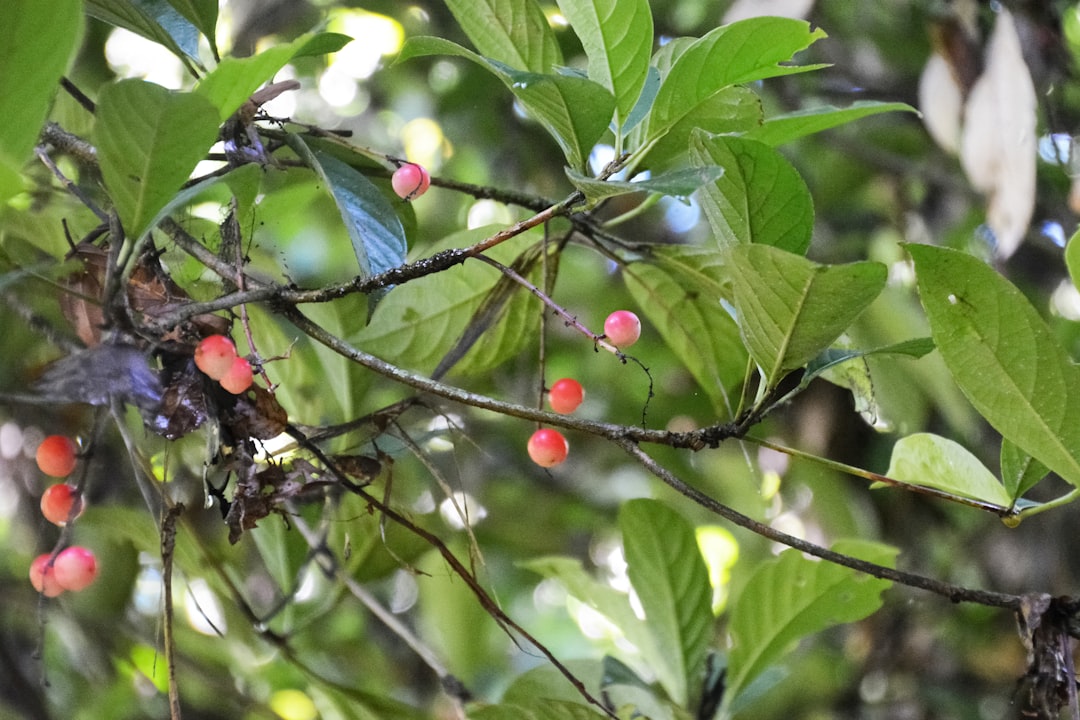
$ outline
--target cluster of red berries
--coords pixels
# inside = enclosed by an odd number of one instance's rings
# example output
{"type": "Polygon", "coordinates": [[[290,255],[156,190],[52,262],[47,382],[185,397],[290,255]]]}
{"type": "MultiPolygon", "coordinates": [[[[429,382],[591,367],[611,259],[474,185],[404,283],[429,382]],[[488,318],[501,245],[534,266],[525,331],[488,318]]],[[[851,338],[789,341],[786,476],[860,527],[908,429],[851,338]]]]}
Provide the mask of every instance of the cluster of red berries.
{"type": "Polygon", "coordinates": [[[253,370],[249,361],[244,357],[238,355],[234,343],[230,338],[220,335],[211,335],[201,340],[197,346],[194,355],[194,362],[199,369],[210,378],[219,382],[222,387],[231,394],[238,395],[248,390],[253,383],[253,370]]]}
{"type": "Polygon", "coordinates": [[[394,172],[391,178],[391,185],[395,193],[404,200],[410,201],[421,196],[428,190],[431,181],[429,172],[422,166],[414,163],[404,163],[394,172]]]}
{"type": "MultiPolygon", "coordinates": [[[[34,588],[48,597],[55,597],[65,591],[80,591],[90,585],[97,576],[97,561],[93,552],[82,546],[70,546],[57,553],[43,553],[32,562],[29,572],[30,581],[34,588]]],[[[39,469],[47,475],[59,478],[67,477],[76,467],[78,447],[74,441],[66,436],[53,435],[45,438],[37,448],[36,459],[39,469]]],[[[84,503],[78,488],[68,483],[57,483],[46,489],[42,496],[40,506],[43,516],[56,525],[63,526],[75,520],[83,511],[84,503]]]]}
{"type": "MultiPolygon", "coordinates": [[[[560,431],[549,428],[542,428],[534,432],[527,444],[527,450],[530,457],[536,464],[546,468],[555,466],[566,460],[569,450],[569,443],[560,431]]],[[[620,310],[610,314],[604,324],[604,337],[613,344],[622,348],[628,347],[639,339],[641,330],[640,320],[633,312],[620,310]]],[[[574,412],[584,399],[584,389],[578,381],[571,378],[563,378],[554,382],[548,391],[548,402],[554,413],[567,414],[574,412]]]]}

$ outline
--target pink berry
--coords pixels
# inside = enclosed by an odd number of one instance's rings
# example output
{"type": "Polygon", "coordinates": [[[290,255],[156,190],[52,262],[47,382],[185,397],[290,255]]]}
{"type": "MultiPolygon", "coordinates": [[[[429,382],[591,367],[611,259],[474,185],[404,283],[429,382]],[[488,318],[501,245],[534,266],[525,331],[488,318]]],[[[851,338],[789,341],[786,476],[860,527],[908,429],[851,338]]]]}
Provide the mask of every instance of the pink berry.
{"type": "Polygon", "coordinates": [[[197,346],[194,355],[194,360],[197,367],[211,379],[220,380],[230,369],[237,354],[234,343],[230,338],[220,335],[211,335],[201,340],[197,346]]]}
{"type": "Polygon", "coordinates": [[[75,467],[78,448],[77,444],[68,437],[59,435],[52,435],[45,438],[38,447],[36,453],[36,459],[39,469],[44,473],[53,477],[65,477],[71,474],[75,467]]]}
{"type": "Polygon", "coordinates": [[[65,549],[58,554],[52,568],[56,582],[63,590],[80,591],[92,584],[97,574],[97,562],[94,553],[88,549],[80,546],[72,546],[65,549]]]}
{"type": "Polygon", "coordinates": [[[238,395],[246,391],[251,387],[253,380],[253,371],[249,361],[243,357],[236,357],[232,362],[231,366],[228,371],[220,379],[221,386],[227,391],[233,394],[238,395]]]}
{"type": "Polygon", "coordinates": [[[627,347],[633,344],[639,339],[641,331],[641,324],[637,315],[632,312],[624,310],[619,310],[610,314],[604,324],[604,332],[608,341],[620,348],[627,347]]]}
{"type": "Polygon", "coordinates": [[[43,493],[40,504],[41,510],[45,518],[56,525],[63,526],[76,518],[82,513],[84,505],[82,498],[76,487],[65,483],[60,483],[51,486],[43,493]]]}
{"type": "Polygon", "coordinates": [[[567,457],[569,448],[567,440],[558,430],[544,428],[536,431],[530,438],[527,445],[528,454],[535,463],[546,468],[561,464],[567,457]]]}
{"type": "Polygon", "coordinates": [[[548,397],[550,406],[554,412],[565,414],[572,413],[582,403],[584,396],[584,390],[579,382],[571,378],[562,378],[554,383],[549,390],[548,397]]]}
{"type": "Polygon", "coordinates": [[[55,567],[49,563],[51,556],[49,552],[36,557],[30,566],[29,573],[30,581],[34,589],[48,597],[55,597],[61,594],[65,589],[57,582],[55,575],[55,567]]]}
{"type": "Polygon", "coordinates": [[[430,176],[427,170],[420,165],[413,163],[405,163],[394,172],[391,179],[391,184],[394,191],[398,196],[407,201],[412,200],[424,194],[430,186],[430,176]]]}

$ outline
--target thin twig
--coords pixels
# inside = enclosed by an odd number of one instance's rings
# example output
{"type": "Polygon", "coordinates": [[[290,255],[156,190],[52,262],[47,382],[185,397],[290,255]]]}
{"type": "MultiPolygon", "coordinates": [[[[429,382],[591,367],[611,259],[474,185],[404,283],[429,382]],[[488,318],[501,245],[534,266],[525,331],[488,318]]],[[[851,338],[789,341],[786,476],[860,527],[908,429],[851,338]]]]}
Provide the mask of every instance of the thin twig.
{"type": "Polygon", "coordinates": [[[971,589],[919,575],[876,564],[836,552],[796,537],[759,522],[721,503],[684,482],[629,440],[622,439],[615,442],[651,473],[685,497],[713,513],[758,535],[828,561],[883,579],[890,580],[910,587],[929,591],[947,598],[954,603],[965,602],[1016,610],[1020,607],[1021,596],[990,591],[971,589]]]}

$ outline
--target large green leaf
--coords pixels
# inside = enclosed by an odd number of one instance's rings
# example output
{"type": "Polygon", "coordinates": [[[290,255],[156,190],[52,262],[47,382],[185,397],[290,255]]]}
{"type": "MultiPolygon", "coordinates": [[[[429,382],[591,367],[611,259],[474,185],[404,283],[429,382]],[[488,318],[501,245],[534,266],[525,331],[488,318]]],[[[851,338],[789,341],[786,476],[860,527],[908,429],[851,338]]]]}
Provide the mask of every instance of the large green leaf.
{"type": "Polygon", "coordinates": [[[126,80],[103,87],[99,96],[95,134],[102,174],[128,234],[133,237],[141,235],[158,212],[170,201],[218,137],[218,114],[206,99],[196,94],[171,92],[157,85],[139,80],[126,80]]]}
{"type": "MultiPolygon", "coordinates": [[[[742,86],[732,86],[721,90],[701,103],[685,115],[661,137],[651,143],[647,152],[640,165],[655,170],[685,165],[691,135],[698,131],[715,134],[735,134],[751,131],[762,123],[763,115],[761,100],[755,92],[742,86]]],[[[634,135],[634,141],[641,142],[645,133],[643,126],[639,126],[634,135]]]]}
{"type": "Polygon", "coordinates": [[[804,72],[822,67],[820,65],[802,66],[779,65],[826,34],[821,29],[811,30],[809,23],[777,17],[761,17],[741,21],[717,28],[696,41],[679,56],[662,82],[649,122],[648,135],[651,141],[659,138],[716,93],[732,85],[747,83],[766,78],[804,72]]]}
{"type": "Polygon", "coordinates": [[[811,241],[814,216],[812,200],[807,186],[793,166],[774,149],[760,142],[739,137],[710,135],[696,130],[691,137],[691,161],[700,166],[718,165],[725,168],[725,174],[715,182],[702,188],[699,194],[699,202],[721,248],[751,242],[774,246],[804,255],[811,241]]]}
{"type": "MultiPolygon", "coordinates": [[[[807,558],[797,550],[787,549],[776,559],[759,566],[743,589],[732,609],[729,628],[732,646],[728,659],[727,687],[724,697],[724,707],[729,708],[754,679],[792,650],[800,639],[837,624],[857,621],[875,612],[882,604],[881,593],[891,585],[890,581],[877,579],[842,566],[807,558]]],[[[883,565],[892,566],[896,553],[893,548],[865,541],[840,541],[833,546],[833,550],[883,565]]]]}
{"type": "Polygon", "coordinates": [[[340,49],[352,40],[347,36],[334,33],[322,33],[299,38],[291,43],[278,45],[250,57],[242,58],[229,57],[222,60],[214,70],[202,78],[195,90],[209,99],[218,110],[222,122],[233,114],[259,88],[272,79],[277,72],[295,57],[332,52],[340,49]]]}
{"type": "Polygon", "coordinates": [[[916,433],[902,438],[894,445],[887,475],[892,478],[909,484],[936,488],[951,493],[1007,507],[1012,504],[1012,497],[1003,485],[972,453],[956,442],[931,433],[916,433]]]}
{"type": "Polygon", "coordinates": [[[557,0],[560,9],[580,39],[589,61],[588,76],[612,92],[616,103],[616,127],[622,127],[640,95],[648,74],[653,38],[652,12],[648,0],[557,0]]]}
{"type": "Polygon", "coordinates": [[[787,372],[803,366],[835,340],[875,298],[884,286],[888,272],[883,264],[871,262],[861,262],[843,265],[821,265],[772,246],[752,244],[733,247],[730,252],[734,291],[734,301],[742,334],[747,347],[771,387],[787,372]]]}
{"type": "Polygon", "coordinates": [[[82,26],[81,3],[76,0],[63,0],[47,3],[36,0],[9,0],[4,7],[4,18],[0,25],[0,115],[4,119],[0,126],[0,206],[21,189],[20,170],[30,155],[47,114],[59,81],[80,41],[82,26]]]}
{"type": "Polygon", "coordinates": [[[533,0],[446,0],[447,6],[480,54],[515,69],[537,73],[547,73],[563,62],[558,43],[543,11],[533,0]]]}
{"type": "Polygon", "coordinates": [[[930,322],[933,337],[955,381],[977,410],[1001,435],[1074,485],[1080,485],[1080,372],[1055,338],[1049,327],[1019,290],[985,263],[965,253],[926,245],[908,245],[907,249],[914,260],[921,300],[930,322]]]}
{"type": "Polygon", "coordinates": [[[919,112],[907,103],[870,101],[858,101],[845,108],[837,108],[833,106],[824,106],[802,109],[789,113],[769,118],[758,128],[746,133],[748,137],[775,147],[807,135],[816,133],[866,117],[883,113],[896,111],[919,112]]]}
{"type": "Polygon", "coordinates": [[[163,46],[186,63],[190,60],[198,61],[198,30],[167,3],[148,0],[84,0],[86,14],[104,22],[130,31],[163,46]]]}
{"type": "Polygon", "coordinates": [[[680,706],[687,703],[691,683],[701,671],[707,648],[710,642],[713,619],[711,608],[712,592],[707,568],[698,548],[694,527],[680,515],[660,502],[648,499],[636,499],[625,503],[619,512],[619,522],[630,580],[644,609],[647,624],[660,654],[646,658],[673,701],[680,706]]]}
{"type": "Polygon", "coordinates": [[[571,75],[553,75],[517,71],[500,61],[481,56],[450,41],[433,37],[409,38],[399,55],[398,61],[425,55],[442,54],[467,58],[493,73],[506,85],[525,108],[549,133],[561,148],[571,168],[581,171],[593,146],[607,129],[611,121],[615,100],[609,91],[591,80],[571,75]]]}
{"type": "Polygon", "coordinates": [[[288,143],[319,176],[333,196],[350,237],[360,269],[359,277],[369,277],[404,264],[407,249],[404,230],[398,217],[388,199],[360,172],[329,154],[318,150],[312,151],[299,136],[290,135],[288,143]]]}
{"type": "Polygon", "coordinates": [[[730,391],[740,385],[746,370],[747,354],[739,335],[738,325],[722,306],[720,288],[711,280],[703,276],[703,264],[718,263],[718,253],[703,254],[674,251],[668,252],[655,264],[635,263],[624,271],[623,276],[631,293],[652,327],[658,330],[668,347],[683,361],[718,413],[731,418],[734,412],[730,391]]]}

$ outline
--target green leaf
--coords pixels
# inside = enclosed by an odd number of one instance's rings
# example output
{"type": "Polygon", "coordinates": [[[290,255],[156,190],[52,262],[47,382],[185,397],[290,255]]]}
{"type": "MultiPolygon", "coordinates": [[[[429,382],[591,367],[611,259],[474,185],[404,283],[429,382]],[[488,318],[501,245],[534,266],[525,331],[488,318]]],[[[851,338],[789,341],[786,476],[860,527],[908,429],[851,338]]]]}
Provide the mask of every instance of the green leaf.
{"type": "Polygon", "coordinates": [[[802,109],[789,113],[769,118],[759,127],[748,132],[745,136],[774,147],[805,136],[843,125],[865,117],[888,112],[902,111],[919,113],[916,109],[905,103],[893,102],[888,103],[875,101],[858,101],[846,108],[837,108],[833,106],[824,106],[802,109]]]}
{"type": "Polygon", "coordinates": [[[206,99],[195,94],[171,92],[157,85],[139,80],[126,80],[103,87],[99,97],[95,138],[99,151],[102,174],[129,237],[139,236],[150,227],[150,221],[170,201],[218,137],[218,115],[206,99]]]}
{"type": "Polygon", "coordinates": [[[183,17],[167,4],[155,2],[151,0],[85,0],[84,5],[86,14],[104,22],[130,31],[163,46],[187,64],[188,59],[198,62],[197,31],[183,17]],[[194,45],[188,28],[194,32],[194,45]]]}
{"type": "Polygon", "coordinates": [[[710,640],[713,617],[711,610],[712,591],[706,566],[699,550],[693,526],[680,515],[660,502],[648,499],[634,499],[624,504],[619,513],[619,522],[630,580],[645,612],[647,626],[654,637],[659,654],[646,659],[673,701],[682,707],[688,701],[690,684],[701,669],[710,640]]]}
{"type": "Polygon", "coordinates": [[[861,350],[835,347],[826,349],[808,364],[797,388],[787,395],[785,400],[806,389],[814,379],[820,376],[832,384],[849,390],[853,398],[855,409],[865,421],[879,431],[892,429],[889,421],[881,417],[874,384],[866,357],[885,354],[904,355],[916,358],[924,356],[935,348],[931,338],[920,338],[870,350],[861,350]]]}
{"type": "MultiPolygon", "coordinates": [[[[379,304],[372,316],[370,324],[352,336],[352,340],[364,349],[390,361],[430,373],[466,330],[478,308],[502,275],[484,263],[469,262],[452,269],[412,281],[390,292],[379,304]]],[[[497,365],[520,350],[521,344],[529,340],[528,334],[519,330],[516,334],[516,344],[501,340],[503,330],[495,328],[496,342],[500,349],[499,354],[491,354],[485,349],[476,350],[455,366],[458,372],[482,373],[497,365]]],[[[488,254],[507,264],[529,244],[537,241],[538,234],[531,231],[500,245],[488,254]]],[[[456,233],[444,239],[437,249],[473,245],[501,228],[483,227],[456,233]]]]}
{"type": "Polygon", "coordinates": [[[435,54],[443,54],[467,58],[492,72],[506,85],[534,119],[540,123],[560,146],[569,166],[582,171],[592,147],[608,128],[614,108],[614,98],[606,89],[591,80],[569,75],[548,75],[517,71],[499,61],[480,56],[450,41],[432,37],[409,38],[399,55],[398,62],[414,57],[435,54]]]}
{"type": "Polygon", "coordinates": [[[559,7],[579,38],[589,60],[588,73],[590,78],[610,91],[615,99],[615,127],[623,126],[640,95],[648,74],[653,38],[653,24],[652,13],[648,0],[558,0],[559,7]]]}
{"type": "Polygon", "coordinates": [[[573,701],[540,699],[528,705],[504,704],[486,706],[469,713],[469,717],[475,720],[591,720],[606,716],[587,706],[573,701]]]}
{"type": "Polygon", "coordinates": [[[218,16],[218,0],[169,0],[169,4],[203,34],[208,40],[214,57],[218,59],[218,51],[216,41],[216,28],[218,16]]]}
{"type": "Polygon", "coordinates": [[[662,83],[649,122],[648,136],[651,141],[659,138],[717,93],[732,85],[743,84],[766,78],[816,70],[822,65],[800,66],[778,65],[826,35],[821,29],[811,30],[808,22],[775,17],[760,17],[745,20],[717,28],[689,46],[677,59],[662,83]]]}
{"type": "Polygon", "coordinates": [[[656,264],[634,263],[622,272],[628,288],[652,328],[656,328],[672,352],[683,361],[716,410],[724,416],[732,417],[735,410],[730,394],[743,380],[747,366],[747,353],[740,338],[738,325],[721,304],[721,291],[719,285],[705,275],[706,265],[717,264],[719,253],[683,252],[681,248],[662,253],[656,264]]]}
{"type": "Polygon", "coordinates": [[[730,254],[734,288],[734,301],[743,338],[752,356],[761,369],[771,388],[788,372],[805,365],[845,331],[883,289],[888,271],[881,263],[865,262],[830,266],[814,263],[802,257],[771,246],[754,244],[734,247],[730,254]]]}
{"type": "Polygon", "coordinates": [[[332,33],[322,33],[317,35],[303,36],[290,43],[277,45],[250,57],[242,58],[229,57],[222,60],[214,70],[202,78],[195,91],[206,97],[218,109],[220,121],[226,120],[257,90],[272,79],[279,70],[295,57],[310,54],[322,54],[338,50],[352,40],[348,36],[332,33]]]}
{"type": "Polygon", "coordinates": [[[329,154],[321,151],[312,151],[298,135],[290,135],[287,141],[290,147],[317,173],[333,196],[350,237],[360,270],[359,276],[365,278],[399,266],[405,262],[407,248],[403,227],[388,199],[361,173],[329,154]]]}
{"type": "Polygon", "coordinates": [[[1000,465],[1003,484],[1014,503],[1019,499],[1029,490],[1045,478],[1049,471],[1045,465],[1032,457],[1007,439],[1002,439],[1000,454],[1000,465]]]}
{"type": "MultiPolygon", "coordinates": [[[[842,566],[807,558],[797,550],[787,549],[777,559],[760,565],[743,589],[731,611],[729,630],[733,644],[728,659],[728,686],[724,696],[724,706],[729,707],[756,677],[791,651],[800,639],[834,625],[857,621],[875,612],[882,604],[880,594],[891,585],[890,581],[877,579],[842,566]]],[[[896,549],[865,541],[840,541],[833,546],[833,550],[882,565],[893,566],[896,549]]]]}
{"type": "Polygon", "coordinates": [[[956,442],[931,433],[917,433],[900,439],[894,446],[887,475],[892,478],[909,484],[936,488],[947,492],[1006,507],[1012,505],[1012,498],[1003,485],[974,455],[956,442]]]}
{"type": "Polygon", "coordinates": [[[546,73],[563,62],[558,43],[543,11],[533,0],[446,0],[446,5],[480,54],[518,70],[546,73]]]}
{"type": "Polygon", "coordinates": [[[683,168],[638,181],[630,182],[608,180],[602,181],[584,175],[570,168],[565,168],[566,175],[575,186],[585,194],[587,200],[591,203],[610,197],[644,191],[679,197],[687,197],[705,184],[713,183],[725,173],[724,168],[714,165],[695,168],[683,168]]]}
{"type": "Polygon", "coordinates": [[[1074,287],[1080,289],[1080,238],[1080,228],[1078,228],[1070,238],[1067,243],[1065,250],[1065,260],[1068,271],[1074,287]]]}
{"type": "MultiPolygon", "coordinates": [[[[727,134],[748,132],[759,126],[764,116],[760,98],[752,90],[739,86],[731,86],[720,91],[703,102],[684,116],[661,137],[651,143],[640,165],[655,170],[664,169],[673,165],[684,165],[692,134],[698,131],[714,134],[727,134]]],[[[634,140],[639,143],[643,142],[644,130],[640,125],[634,135],[634,140]]]]}
{"type": "Polygon", "coordinates": [[[558,581],[566,590],[568,594],[601,614],[614,624],[635,647],[642,657],[648,660],[658,657],[659,649],[656,638],[647,626],[635,613],[630,603],[628,595],[615,589],[609,583],[597,581],[586,572],[578,559],[565,557],[539,557],[520,563],[521,567],[558,581]]]}
{"type": "Polygon", "coordinates": [[[1049,327],[1019,290],[982,261],[961,252],[924,245],[906,246],[915,262],[920,297],[930,322],[932,335],[954,379],[979,413],[1004,437],[1074,485],[1080,485],[1080,372],[1055,338],[1049,327]]]}
{"type": "Polygon", "coordinates": [[[807,186],[793,166],[774,149],[760,142],[739,137],[710,135],[696,130],[691,137],[691,161],[698,166],[719,165],[727,170],[724,176],[711,185],[703,187],[699,195],[699,202],[721,248],[750,242],[774,246],[799,254],[805,254],[811,240],[814,216],[812,200],[807,186]]]}
{"type": "Polygon", "coordinates": [[[60,79],[79,44],[82,31],[81,3],[76,0],[62,0],[46,3],[35,0],[10,0],[5,3],[4,19],[0,26],[0,114],[4,119],[0,126],[0,207],[9,198],[21,190],[20,170],[29,157],[43,125],[60,79]]]}

